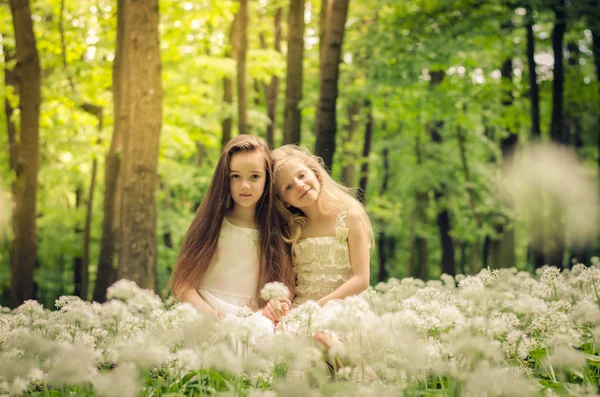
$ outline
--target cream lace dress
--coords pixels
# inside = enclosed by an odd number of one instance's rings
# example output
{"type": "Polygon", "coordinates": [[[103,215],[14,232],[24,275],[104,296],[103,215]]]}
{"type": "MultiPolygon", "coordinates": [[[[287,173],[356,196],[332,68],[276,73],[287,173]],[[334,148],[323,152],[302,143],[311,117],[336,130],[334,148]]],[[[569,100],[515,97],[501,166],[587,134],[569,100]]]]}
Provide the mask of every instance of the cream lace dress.
{"type": "Polygon", "coordinates": [[[346,211],[343,207],[337,215],[335,231],[335,236],[319,237],[309,237],[298,241],[295,251],[294,264],[294,269],[296,276],[296,295],[293,302],[295,306],[310,300],[316,301],[334,291],[350,278],[352,274],[349,255],[348,236],[348,229],[345,223],[346,211]]]}
{"type": "Polygon", "coordinates": [[[259,254],[257,245],[258,235],[258,230],[233,225],[224,216],[219,237],[217,249],[213,257],[207,273],[198,289],[199,294],[212,308],[226,314],[236,314],[242,308],[246,307],[256,309],[258,300],[257,293],[259,274],[259,254]]]}

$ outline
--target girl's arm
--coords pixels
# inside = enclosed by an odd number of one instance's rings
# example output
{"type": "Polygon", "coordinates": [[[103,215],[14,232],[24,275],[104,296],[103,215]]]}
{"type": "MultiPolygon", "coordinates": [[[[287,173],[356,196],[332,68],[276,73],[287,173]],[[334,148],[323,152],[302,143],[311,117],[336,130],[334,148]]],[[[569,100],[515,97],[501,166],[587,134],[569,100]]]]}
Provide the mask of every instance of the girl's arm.
{"type": "Polygon", "coordinates": [[[370,281],[369,237],[360,217],[357,213],[349,211],[346,220],[346,225],[349,230],[348,236],[349,256],[352,272],[352,277],[331,293],[320,299],[318,303],[322,306],[330,300],[337,299],[343,299],[349,296],[359,294],[368,288],[370,281]]]}
{"type": "Polygon", "coordinates": [[[222,318],[222,314],[212,308],[200,295],[196,289],[190,286],[185,293],[181,294],[179,292],[175,294],[179,300],[183,302],[187,302],[193,305],[199,312],[213,315],[217,318],[222,318]]]}

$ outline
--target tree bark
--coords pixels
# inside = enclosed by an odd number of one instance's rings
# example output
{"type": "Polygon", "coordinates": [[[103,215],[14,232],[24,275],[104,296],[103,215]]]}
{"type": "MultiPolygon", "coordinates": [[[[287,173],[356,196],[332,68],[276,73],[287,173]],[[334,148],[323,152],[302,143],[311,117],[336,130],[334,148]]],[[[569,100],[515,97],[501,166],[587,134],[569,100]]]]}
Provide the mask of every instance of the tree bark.
{"type": "MultiPolygon", "coordinates": [[[[275,76],[272,76],[271,81],[268,85],[266,91],[266,95],[267,113],[271,123],[268,125],[266,139],[269,147],[273,148],[275,145],[274,141],[275,129],[277,125],[277,106],[279,90],[279,77],[275,76]]],[[[274,50],[281,53],[282,28],[281,27],[282,14],[283,12],[280,6],[276,11],[274,19],[274,25],[275,29],[274,36],[274,50]]]]}
{"type": "Polygon", "coordinates": [[[346,186],[351,187],[355,187],[355,180],[356,160],[357,154],[353,140],[354,134],[358,126],[358,123],[356,119],[360,111],[360,107],[358,102],[352,102],[347,109],[348,120],[344,127],[343,144],[343,160],[342,162],[343,166],[341,176],[341,182],[346,186]]]}
{"type": "Polygon", "coordinates": [[[156,289],[156,261],[157,239],[156,230],[157,204],[156,200],[158,180],[157,172],[162,112],[161,68],[158,25],[159,19],[158,0],[148,0],[144,2],[125,0],[124,38],[129,43],[124,47],[123,57],[128,59],[121,72],[127,74],[131,87],[129,102],[129,133],[124,147],[123,182],[123,190],[121,210],[121,249],[119,261],[119,277],[134,281],[143,288],[156,289]]]}
{"type": "Polygon", "coordinates": [[[286,78],[286,93],[284,117],[283,144],[299,144],[301,140],[301,111],[299,105],[302,99],[303,67],[304,45],[304,16],[305,0],[290,0],[290,6],[288,14],[288,40],[286,78]]]}
{"type": "MultiPolygon", "coordinates": [[[[81,299],[88,300],[89,280],[90,248],[91,233],[93,214],[93,202],[96,185],[98,162],[95,154],[92,162],[91,179],[87,197],[85,222],[83,244],[83,257],[82,292],[81,299]]],[[[101,145],[101,137],[103,126],[103,109],[102,107],[90,104],[85,104],[81,107],[89,113],[95,115],[98,119],[98,134],[97,145],[101,145]]]]}
{"type": "Polygon", "coordinates": [[[321,6],[319,16],[319,62],[322,62],[323,56],[323,52],[326,46],[325,42],[327,26],[329,25],[329,17],[331,12],[332,0],[321,0],[321,6]]]}
{"type": "Polygon", "coordinates": [[[532,9],[528,6],[526,17],[527,46],[528,74],[530,99],[531,105],[530,113],[531,119],[531,135],[536,139],[541,139],[540,119],[539,96],[539,87],[537,81],[537,76],[535,58],[535,39],[533,29],[534,22],[532,9]]]}
{"type": "MultiPolygon", "coordinates": [[[[79,297],[85,301],[87,296],[82,294],[82,289],[84,270],[84,260],[81,251],[77,251],[77,253],[73,259],[73,284],[74,286],[73,295],[79,297]]],[[[83,200],[83,185],[79,183],[75,190],[75,211],[79,213],[83,200]]],[[[77,240],[83,241],[82,234],[82,229],[80,223],[78,222],[75,227],[74,232],[77,240]]]]}
{"type": "Polygon", "coordinates": [[[239,0],[240,6],[238,13],[238,22],[236,38],[237,38],[236,52],[237,68],[237,87],[238,109],[238,134],[249,134],[249,129],[247,111],[248,100],[247,85],[247,62],[248,40],[247,34],[249,21],[248,0],[239,0]]]}
{"type": "MultiPolygon", "coordinates": [[[[535,60],[535,39],[533,29],[534,22],[532,9],[529,5],[526,10],[527,53],[528,67],[529,88],[531,107],[530,113],[531,121],[531,134],[533,139],[541,140],[539,97],[539,87],[537,81],[537,76],[535,60]]],[[[543,206],[541,205],[534,209],[530,223],[531,225],[529,250],[531,251],[533,264],[536,269],[542,267],[545,261],[544,256],[543,240],[544,220],[541,213],[543,206]]],[[[541,204],[543,199],[541,193],[536,193],[541,204]]]]}
{"type": "MultiPolygon", "coordinates": [[[[389,277],[389,272],[387,269],[387,260],[394,255],[395,242],[393,237],[388,237],[383,227],[381,227],[378,240],[379,267],[378,278],[380,282],[385,282],[389,277]]],[[[390,169],[389,164],[389,150],[387,147],[382,150],[383,164],[383,178],[379,196],[384,196],[387,192],[389,180],[389,173],[390,169]]]]}
{"type": "MultiPolygon", "coordinates": [[[[592,31],[593,45],[592,47],[593,51],[594,59],[597,81],[600,81],[600,28],[600,24],[596,18],[594,24],[591,30],[592,31]]],[[[598,153],[598,158],[597,163],[599,176],[600,174],[600,133],[597,131],[597,141],[596,141],[598,153]]],[[[600,5],[597,5],[595,14],[600,19],[600,5]]],[[[596,116],[598,121],[596,125],[600,125],[600,111],[598,111],[596,116]]],[[[600,83],[599,85],[599,95],[600,93],[600,83]]],[[[589,24],[592,25],[592,23],[589,24]]]]}
{"type": "Polygon", "coordinates": [[[15,172],[16,176],[16,194],[15,207],[13,213],[14,240],[11,249],[11,307],[16,307],[28,299],[34,299],[34,271],[37,249],[37,232],[36,225],[37,203],[37,178],[39,166],[39,124],[41,100],[41,72],[29,0],[9,0],[12,15],[16,46],[16,57],[17,63],[14,70],[19,98],[19,110],[20,108],[18,155],[15,172]]]}
{"type": "MultiPolygon", "coordinates": [[[[10,171],[15,173],[15,177],[17,176],[19,159],[19,146],[17,140],[17,132],[15,124],[12,118],[14,113],[14,109],[11,103],[11,99],[9,95],[5,95],[5,109],[9,147],[9,161],[10,171]]],[[[14,69],[8,69],[8,65],[14,58],[14,50],[4,46],[5,62],[4,66],[5,78],[5,85],[7,93],[12,91],[13,94],[18,96],[18,84],[14,69]]],[[[17,179],[16,177],[11,184],[12,201],[17,204],[17,179]]],[[[14,244],[11,244],[10,259],[10,263],[11,273],[15,266],[16,260],[16,256],[14,250],[14,244]]],[[[16,206],[11,219],[11,224],[13,231],[17,229],[17,223],[18,219],[16,215],[16,206]]]]}
{"type": "MultiPolygon", "coordinates": [[[[566,29],[567,17],[565,0],[558,0],[553,9],[555,17],[555,23],[552,35],[552,45],[554,57],[553,83],[552,114],[550,133],[551,138],[555,143],[566,145],[568,144],[568,138],[565,134],[563,112],[564,90],[563,40],[566,29]]],[[[552,266],[556,266],[562,269],[566,241],[564,222],[562,210],[557,202],[554,199],[551,203],[550,218],[553,221],[548,225],[549,235],[547,239],[546,253],[547,263],[552,266]]]]}
{"type": "MultiPolygon", "coordinates": [[[[496,226],[496,231],[498,234],[498,239],[490,239],[488,255],[488,266],[495,269],[500,268],[508,268],[516,265],[515,250],[515,236],[513,227],[507,227],[510,220],[505,217],[505,222],[496,226]]],[[[503,63],[501,70],[501,75],[505,85],[502,102],[503,107],[506,112],[512,106],[514,100],[512,91],[513,77],[513,69],[512,58],[507,58],[503,63]]],[[[502,167],[504,171],[512,166],[513,156],[517,146],[519,136],[508,128],[507,129],[508,135],[501,140],[500,145],[502,156],[502,167]]],[[[513,204],[509,202],[506,207],[512,208],[513,204]]]]}
{"type": "MultiPolygon", "coordinates": [[[[412,241],[409,258],[409,274],[414,277],[426,280],[428,276],[428,241],[422,229],[426,227],[427,221],[427,209],[429,202],[428,193],[422,190],[415,193],[411,230],[412,241]]],[[[418,134],[415,141],[415,152],[417,160],[417,165],[423,164],[423,159],[420,136],[418,134]]]]}
{"type": "Polygon", "coordinates": [[[328,22],[325,31],[325,48],[323,48],[320,69],[319,99],[317,109],[315,154],[323,159],[326,167],[331,168],[336,144],[336,104],[338,93],[338,79],[344,35],[344,31],[349,5],[349,0],[331,0],[331,11],[327,18],[328,22]]]}
{"type": "MultiPolygon", "coordinates": [[[[461,128],[458,126],[457,133],[462,166],[465,177],[471,210],[475,219],[477,231],[478,234],[482,227],[482,223],[477,206],[476,201],[475,191],[472,185],[466,152],[466,138],[461,128]]],[[[479,261],[480,239],[479,235],[477,235],[471,247],[472,252],[471,273],[476,274],[479,270],[479,261]]]]}
{"type": "Polygon", "coordinates": [[[92,300],[103,303],[106,299],[106,291],[110,284],[115,278],[115,257],[120,247],[120,231],[122,183],[122,169],[121,158],[124,151],[124,137],[128,134],[129,118],[129,91],[130,87],[128,69],[129,60],[126,56],[125,48],[130,45],[125,36],[125,0],[118,0],[117,9],[117,29],[115,53],[112,78],[114,123],[110,147],[105,159],[105,185],[103,203],[103,217],[98,266],[92,300]]]}
{"type": "Polygon", "coordinates": [[[364,205],[366,201],[366,195],[368,180],[369,161],[368,161],[371,150],[373,134],[373,112],[370,100],[365,100],[364,107],[368,113],[365,128],[362,157],[360,178],[359,183],[359,188],[357,193],[357,197],[362,204],[364,205]]]}

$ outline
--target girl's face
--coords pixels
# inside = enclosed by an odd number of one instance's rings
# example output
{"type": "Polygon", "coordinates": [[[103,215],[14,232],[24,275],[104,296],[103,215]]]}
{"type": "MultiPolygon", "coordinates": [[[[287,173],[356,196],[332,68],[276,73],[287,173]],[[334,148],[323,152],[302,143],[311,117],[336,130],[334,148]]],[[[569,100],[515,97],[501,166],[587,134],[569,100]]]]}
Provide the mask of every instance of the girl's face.
{"type": "Polygon", "coordinates": [[[311,205],[315,203],[319,196],[321,185],[314,172],[298,160],[290,160],[281,166],[279,170],[276,184],[278,193],[285,203],[300,209],[311,205]]]}
{"type": "Polygon", "coordinates": [[[229,174],[230,182],[230,193],[233,200],[236,205],[246,208],[252,208],[256,206],[264,191],[266,180],[266,176],[265,159],[262,153],[257,150],[252,152],[241,152],[233,154],[230,160],[230,170],[229,174]]]}

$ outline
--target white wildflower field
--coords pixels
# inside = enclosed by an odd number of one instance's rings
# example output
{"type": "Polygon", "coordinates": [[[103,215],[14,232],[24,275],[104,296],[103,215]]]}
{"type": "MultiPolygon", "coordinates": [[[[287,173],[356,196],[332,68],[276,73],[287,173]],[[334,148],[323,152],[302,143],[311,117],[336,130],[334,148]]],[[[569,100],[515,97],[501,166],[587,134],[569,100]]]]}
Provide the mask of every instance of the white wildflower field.
{"type": "Polygon", "coordinates": [[[219,321],[203,316],[187,304],[167,304],[154,294],[122,279],[109,289],[109,301],[103,304],[85,302],[76,297],[61,297],[50,311],[31,300],[14,310],[2,309],[0,316],[0,395],[73,396],[216,396],[431,396],[597,396],[600,376],[600,267],[577,264],[570,271],[547,267],[534,275],[514,269],[484,270],[475,276],[442,276],[440,280],[425,282],[415,279],[391,279],[332,308],[323,309],[311,301],[292,310],[275,332],[255,323],[256,317],[244,311],[219,321]],[[326,352],[318,348],[311,335],[322,329],[342,340],[326,352]]]}

